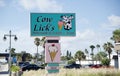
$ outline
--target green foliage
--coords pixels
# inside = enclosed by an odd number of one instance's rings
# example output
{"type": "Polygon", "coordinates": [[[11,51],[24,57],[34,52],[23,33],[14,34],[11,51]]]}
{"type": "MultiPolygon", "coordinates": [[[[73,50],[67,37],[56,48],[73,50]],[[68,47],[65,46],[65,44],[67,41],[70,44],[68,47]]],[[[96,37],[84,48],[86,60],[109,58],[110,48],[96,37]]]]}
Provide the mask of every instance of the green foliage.
{"type": "Polygon", "coordinates": [[[91,50],[92,51],[93,51],[95,47],[96,46],[92,45],[90,46],[91,50]]]}
{"type": "Polygon", "coordinates": [[[12,65],[10,70],[13,72],[16,72],[20,70],[20,67],[18,66],[12,65]]]}
{"type": "Polygon", "coordinates": [[[98,52],[94,57],[95,60],[102,60],[102,59],[107,57],[107,54],[104,52],[98,52]]]}
{"type": "MultiPolygon", "coordinates": [[[[93,51],[95,47],[94,45],[90,45],[91,51],[92,61],[93,61],[94,53],[93,51]]],[[[91,62],[93,63],[95,62],[91,62]]]]}
{"type": "Polygon", "coordinates": [[[62,61],[67,60],[67,57],[65,56],[61,56],[61,60],[64,60],[62,61]]]}
{"type": "Polygon", "coordinates": [[[66,58],[67,60],[71,60],[69,59],[73,58],[71,52],[67,50],[66,55],[65,59],[66,58]]]}
{"type": "Polygon", "coordinates": [[[113,31],[113,36],[110,38],[116,42],[120,41],[120,28],[113,31]]]}
{"type": "Polygon", "coordinates": [[[105,66],[109,66],[110,64],[110,60],[107,58],[105,58],[101,60],[101,63],[105,66]]]}
{"type": "Polygon", "coordinates": [[[87,49],[85,49],[85,53],[88,54],[89,53],[87,49]]]}
{"type": "Polygon", "coordinates": [[[47,63],[45,63],[40,66],[44,67],[47,66],[47,63]]]}
{"type": "Polygon", "coordinates": [[[113,43],[108,42],[106,43],[104,43],[103,47],[106,52],[108,52],[109,56],[109,60],[111,58],[110,55],[112,52],[112,48],[113,48],[115,47],[111,44],[113,43]]]}
{"type": "Polygon", "coordinates": [[[36,46],[39,46],[40,44],[40,39],[39,38],[35,38],[35,41],[34,42],[36,46]]]}
{"type": "Polygon", "coordinates": [[[76,60],[72,59],[68,61],[68,64],[72,64],[76,62],[74,61],[76,60]]]}
{"type": "Polygon", "coordinates": [[[86,57],[84,53],[85,52],[83,52],[80,50],[76,52],[75,55],[75,59],[78,59],[80,61],[83,59],[87,58],[86,57]]]}

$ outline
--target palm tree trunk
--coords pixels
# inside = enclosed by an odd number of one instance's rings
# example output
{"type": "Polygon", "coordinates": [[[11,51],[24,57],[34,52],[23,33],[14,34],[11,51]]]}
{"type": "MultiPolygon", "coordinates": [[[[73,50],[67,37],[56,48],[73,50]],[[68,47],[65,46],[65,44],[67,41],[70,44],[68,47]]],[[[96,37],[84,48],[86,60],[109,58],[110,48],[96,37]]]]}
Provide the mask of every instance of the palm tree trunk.
{"type": "Polygon", "coordinates": [[[111,60],[111,57],[109,52],[109,60],[111,60]]]}
{"type": "Polygon", "coordinates": [[[79,64],[81,65],[81,60],[79,60],[79,64]]]}
{"type": "Polygon", "coordinates": [[[93,55],[93,49],[92,52],[92,64],[94,64],[93,55]]]}
{"type": "Polygon", "coordinates": [[[36,55],[37,59],[36,57],[36,62],[38,62],[38,45],[37,47],[37,57],[36,55]]]}
{"type": "Polygon", "coordinates": [[[92,56],[92,62],[94,65],[93,54],[92,56]]]}

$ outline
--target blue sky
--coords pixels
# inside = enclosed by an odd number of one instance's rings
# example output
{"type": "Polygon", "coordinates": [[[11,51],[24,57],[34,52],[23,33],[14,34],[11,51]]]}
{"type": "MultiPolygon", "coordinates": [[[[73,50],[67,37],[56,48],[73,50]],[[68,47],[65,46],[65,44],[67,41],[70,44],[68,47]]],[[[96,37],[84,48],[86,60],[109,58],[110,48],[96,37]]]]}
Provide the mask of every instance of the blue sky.
{"type": "MultiPolygon", "coordinates": [[[[18,39],[17,41],[12,40],[12,47],[16,48],[16,52],[18,52],[25,51],[34,54],[32,53],[36,53],[36,47],[34,44],[34,37],[31,37],[30,34],[30,13],[33,12],[41,13],[45,12],[53,13],[51,12],[60,13],[76,13],[76,29],[77,36],[75,37],[61,37],[61,50],[64,55],[67,49],[68,50],[74,53],[78,50],[84,50],[86,47],[90,52],[90,50],[89,46],[93,44],[93,45],[100,44],[102,47],[103,43],[104,43],[108,41],[113,42],[109,39],[112,35],[112,31],[118,28],[120,28],[120,0],[0,0],[0,46],[1,44],[0,49],[1,52],[5,52],[4,50],[8,48],[9,46],[8,41],[9,43],[9,40],[3,41],[3,35],[9,33],[9,30],[12,30],[12,33],[17,35],[18,39]]],[[[40,46],[39,48],[39,52],[41,52],[43,50],[40,46]]]]}

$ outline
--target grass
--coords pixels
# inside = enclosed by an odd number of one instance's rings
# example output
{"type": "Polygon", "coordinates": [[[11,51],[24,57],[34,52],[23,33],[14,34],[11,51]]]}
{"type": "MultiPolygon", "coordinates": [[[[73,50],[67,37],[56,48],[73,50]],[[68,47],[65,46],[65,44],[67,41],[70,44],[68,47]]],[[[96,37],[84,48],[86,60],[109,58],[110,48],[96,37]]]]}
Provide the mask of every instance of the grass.
{"type": "Polygon", "coordinates": [[[90,69],[60,69],[60,72],[59,73],[49,74],[48,74],[46,70],[30,71],[28,71],[24,72],[22,76],[120,76],[120,70],[107,68],[96,69],[92,69],[88,68],[90,69]]]}

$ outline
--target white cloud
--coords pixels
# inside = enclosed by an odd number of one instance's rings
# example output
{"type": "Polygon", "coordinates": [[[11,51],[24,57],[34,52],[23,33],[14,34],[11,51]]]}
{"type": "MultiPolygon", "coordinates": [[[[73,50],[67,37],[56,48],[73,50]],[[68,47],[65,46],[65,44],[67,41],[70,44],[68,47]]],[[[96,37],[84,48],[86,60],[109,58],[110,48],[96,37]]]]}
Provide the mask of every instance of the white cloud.
{"type": "Polygon", "coordinates": [[[120,27],[120,16],[112,15],[107,18],[107,22],[103,23],[102,26],[103,28],[112,30],[116,28],[120,27]]]}
{"type": "Polygon", "coordinates": [[[19,3],[20,1],[20,5],[24,7],[25,9],[29,10],[35,8],[36,4],[35,6],[35,1],[31,0],[20,0],[19,3]]]}
{"type": "Polygon", "coordinates": [[[62,11],[62,7],[59,2],[58,4],[56,0],[19,0],[19,4],[23,7],[28,10],[37,9],[41,11],[42,12],[61,12],[62,11]]]}
{"type": "Polygon", "coordinates": [[[108,17],[108,19],[111,25],[114,26],[120,26],[120,16],[119,16],[112,15],[108,17]]]}
{"type": "Polygon", "coordinates": [[[4,0],[0,0],[0,7],[4,7],[5,5],[5,4],[4,0]]]}

